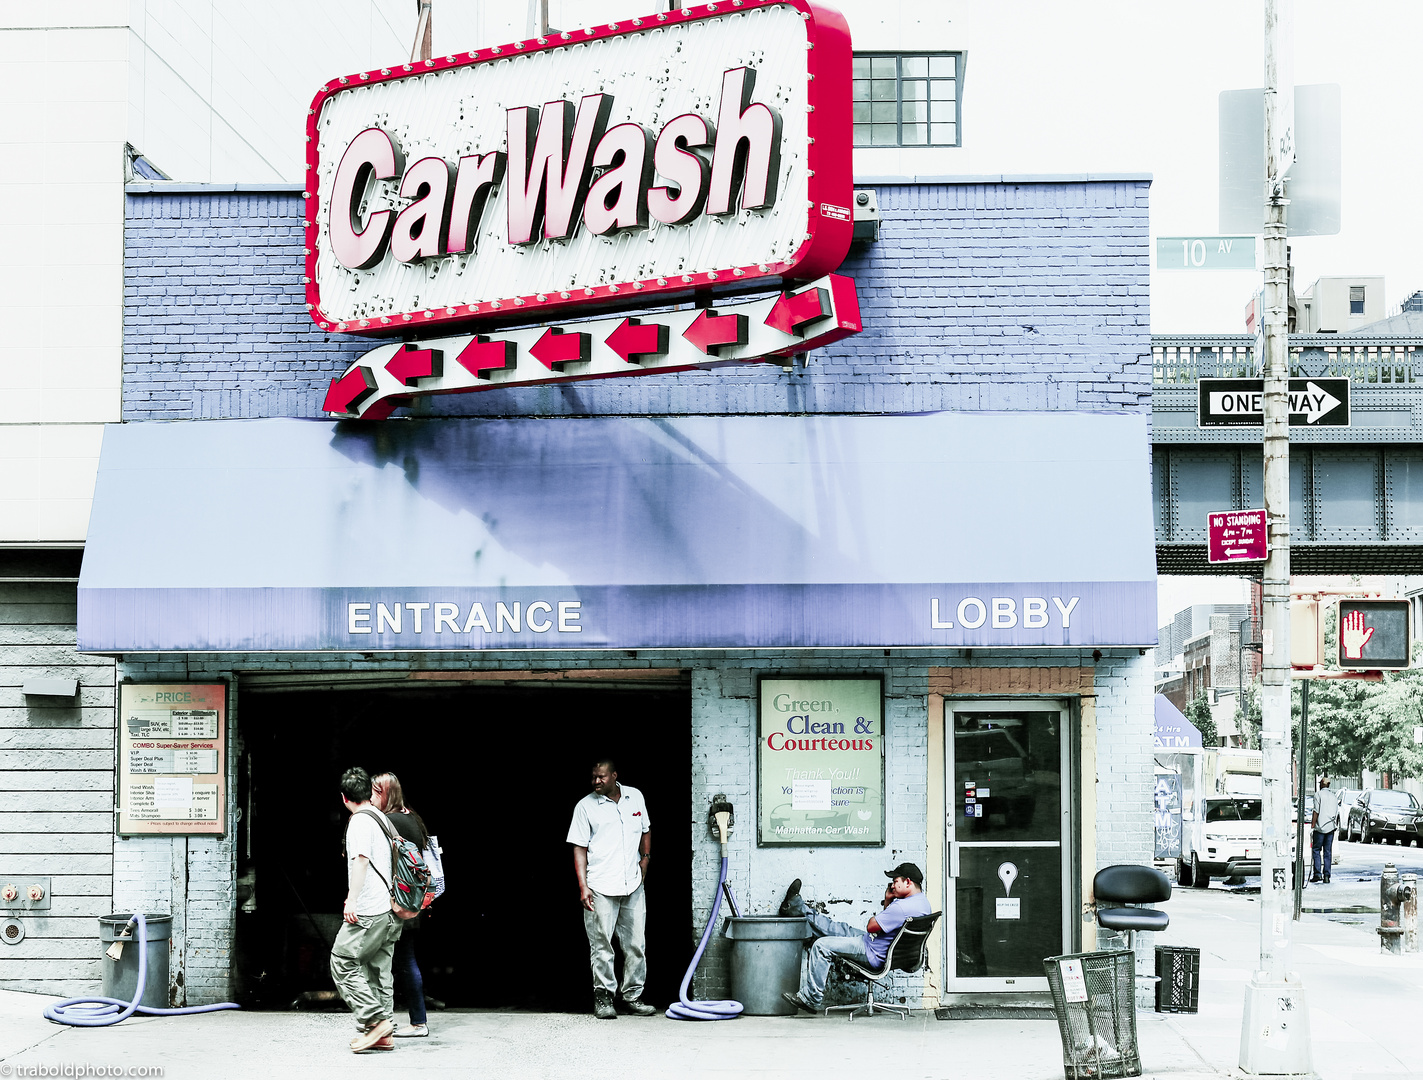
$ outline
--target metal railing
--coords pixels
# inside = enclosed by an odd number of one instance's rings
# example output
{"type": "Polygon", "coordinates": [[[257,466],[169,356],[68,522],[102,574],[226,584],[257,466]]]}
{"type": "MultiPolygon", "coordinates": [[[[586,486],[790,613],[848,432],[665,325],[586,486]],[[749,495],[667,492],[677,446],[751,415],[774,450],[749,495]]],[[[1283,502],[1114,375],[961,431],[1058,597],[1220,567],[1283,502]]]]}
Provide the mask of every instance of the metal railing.
{"type": "MultiPolygon", "coordinates": [[[[1292,377],[1348,377],[1357,385],[1400,386],[1423,386],[1423,338],[1381,338],[1315,334],[1290,336],[1290,368],[1292,377]]],[[[1152,335],[1153,387],[1189,389],[1201,377],[1260,378],[1255,337],[1249,335],[1152,335]]]]}

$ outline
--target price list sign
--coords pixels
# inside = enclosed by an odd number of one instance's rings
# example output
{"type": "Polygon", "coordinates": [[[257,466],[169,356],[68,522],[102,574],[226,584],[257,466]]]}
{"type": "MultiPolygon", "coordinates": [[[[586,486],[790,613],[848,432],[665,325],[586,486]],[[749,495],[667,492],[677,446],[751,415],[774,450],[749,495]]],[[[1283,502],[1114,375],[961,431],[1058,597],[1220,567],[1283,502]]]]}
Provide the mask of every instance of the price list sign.
{"type": "Polygon", "coordinates": [[[121,835],[168,834],[198,834],[221,835],[226,829],[226,684],[125,684],[120,685],[119,748],[119,810],[117,831],[121,835]]]}

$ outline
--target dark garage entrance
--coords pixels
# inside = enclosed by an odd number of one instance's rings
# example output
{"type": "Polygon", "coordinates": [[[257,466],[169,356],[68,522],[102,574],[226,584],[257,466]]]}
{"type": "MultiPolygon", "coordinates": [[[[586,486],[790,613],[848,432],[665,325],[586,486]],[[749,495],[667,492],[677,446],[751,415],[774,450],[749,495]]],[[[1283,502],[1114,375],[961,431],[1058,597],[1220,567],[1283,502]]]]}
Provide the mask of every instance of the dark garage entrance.
{"type": "Polygon", "coordinates": [[[510,1007],[552,1011],[590,1011],[592,1000],[587,952],[566,832],[574,805],[587,791],[591,761],[612,755],[622,780],[644,791],[652,820],[655,856],[648,883],[648,1001],[661,1006],[673,1000],[691,954],[690,689],[683,685],[648,688],[595,684],[243,692],[240,725],[243,742],[239,789],[244,814],[238,830],[238,985],[247,1004],[287,1008],[300,992],[332,988],[326,965],[346,888],[341,846],[346,817],[337,786],[342,769],[354,764],[399,775],[409,804],[423,816],[444,847],[448,889],[422,921],[418,950],[428,995],[454,1007],[510,1007]],[[250,886],[256,910],[243,909],[250,886]]]}

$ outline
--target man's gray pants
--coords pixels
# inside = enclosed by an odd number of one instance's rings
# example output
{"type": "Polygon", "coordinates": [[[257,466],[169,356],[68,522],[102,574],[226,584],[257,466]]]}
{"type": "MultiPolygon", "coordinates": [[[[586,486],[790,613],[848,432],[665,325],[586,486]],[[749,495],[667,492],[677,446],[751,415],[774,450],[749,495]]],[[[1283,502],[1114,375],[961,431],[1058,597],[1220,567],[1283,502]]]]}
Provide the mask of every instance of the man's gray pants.
{"type": "Polygon", "coordinates": [[[614,972],[612,939],[616,935],[623,952],[624,964],[621,996],[625,1001],[637,1000],[641,996],[646,979],[645,938],[645,889],[640,885],[631,895],[613,896],[592,892],[594,906],[592,911],[584,909],[583,918],[590,949],[590,962],[594,989],[615,993],[617,988],[614,972]]]}
{"type": "Polygon", "coordinates": [[[798,994],[808,1004],[818,1009],[822,1005],[833,957],[841,955],[865,965],[869,963],[864,940],[865,931],[850,924],[832,919],[806,907],[802,897],[796,895],[787,908],[787,914],[794,916],[805,915],[815,939],[810,947],[798,994]]]}
{"type": "Polygon", "coordinates": [[[382,1019],[393,1019],[394,1015],[392,961],[393,950],[404,926],[392,912],[359,917],[355,924],[343,922],[331,951],[330,970],[340,996],[352,1011],[359,1026],[365,1028],[382,1019]]]}

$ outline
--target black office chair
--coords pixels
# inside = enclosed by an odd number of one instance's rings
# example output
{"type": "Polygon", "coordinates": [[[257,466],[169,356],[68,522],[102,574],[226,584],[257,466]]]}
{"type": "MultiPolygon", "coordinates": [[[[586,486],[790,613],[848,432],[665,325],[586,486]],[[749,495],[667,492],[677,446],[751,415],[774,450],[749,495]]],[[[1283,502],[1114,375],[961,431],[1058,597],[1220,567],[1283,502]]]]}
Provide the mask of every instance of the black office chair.
{"type": "MultiPolygon", "coordinates": [[[[1096,914],[1097,924],[1105,928],[1126,933],[1128,950],[1135,953],[1135,934],[1140,931],[1159,931],[1168,928],[1170,915],[1157,909],[1137,906],[1103,906],[1104,902],[1108,904],[1141,905],[1169,901],[1172,890],[1169,879],[1161,872],[1152,867],[1135,865],[1117,865],[1104,868],[1094,876],[1093,891],[1097,907],[1096,914]]],[[[1155,981],[1153,976],[1146,981],[1155,981]]]]}
{"type": "Polygon", "coordinates": [[[864,1010],[866,1015],[873,1015],[875,1011],[892,1012],[905,1019],[911,1011],[908,1007],[876,1001],[874,995],[875,986],[885,982],[896,970],[911,973],[921,970],[927,962],[928,939],[943,912],[935,912],[925,916],[913,917],[906,921],[894,937],[882,968],[873,969],[844,956],[834,956],[832,961],[840,963],[851,977],[866,981],[866,1001],[827,1007],[825,1011],[826,1016],[835,1011],[848,1010],[851,1021],[859,1011],[864,1010]]]}

